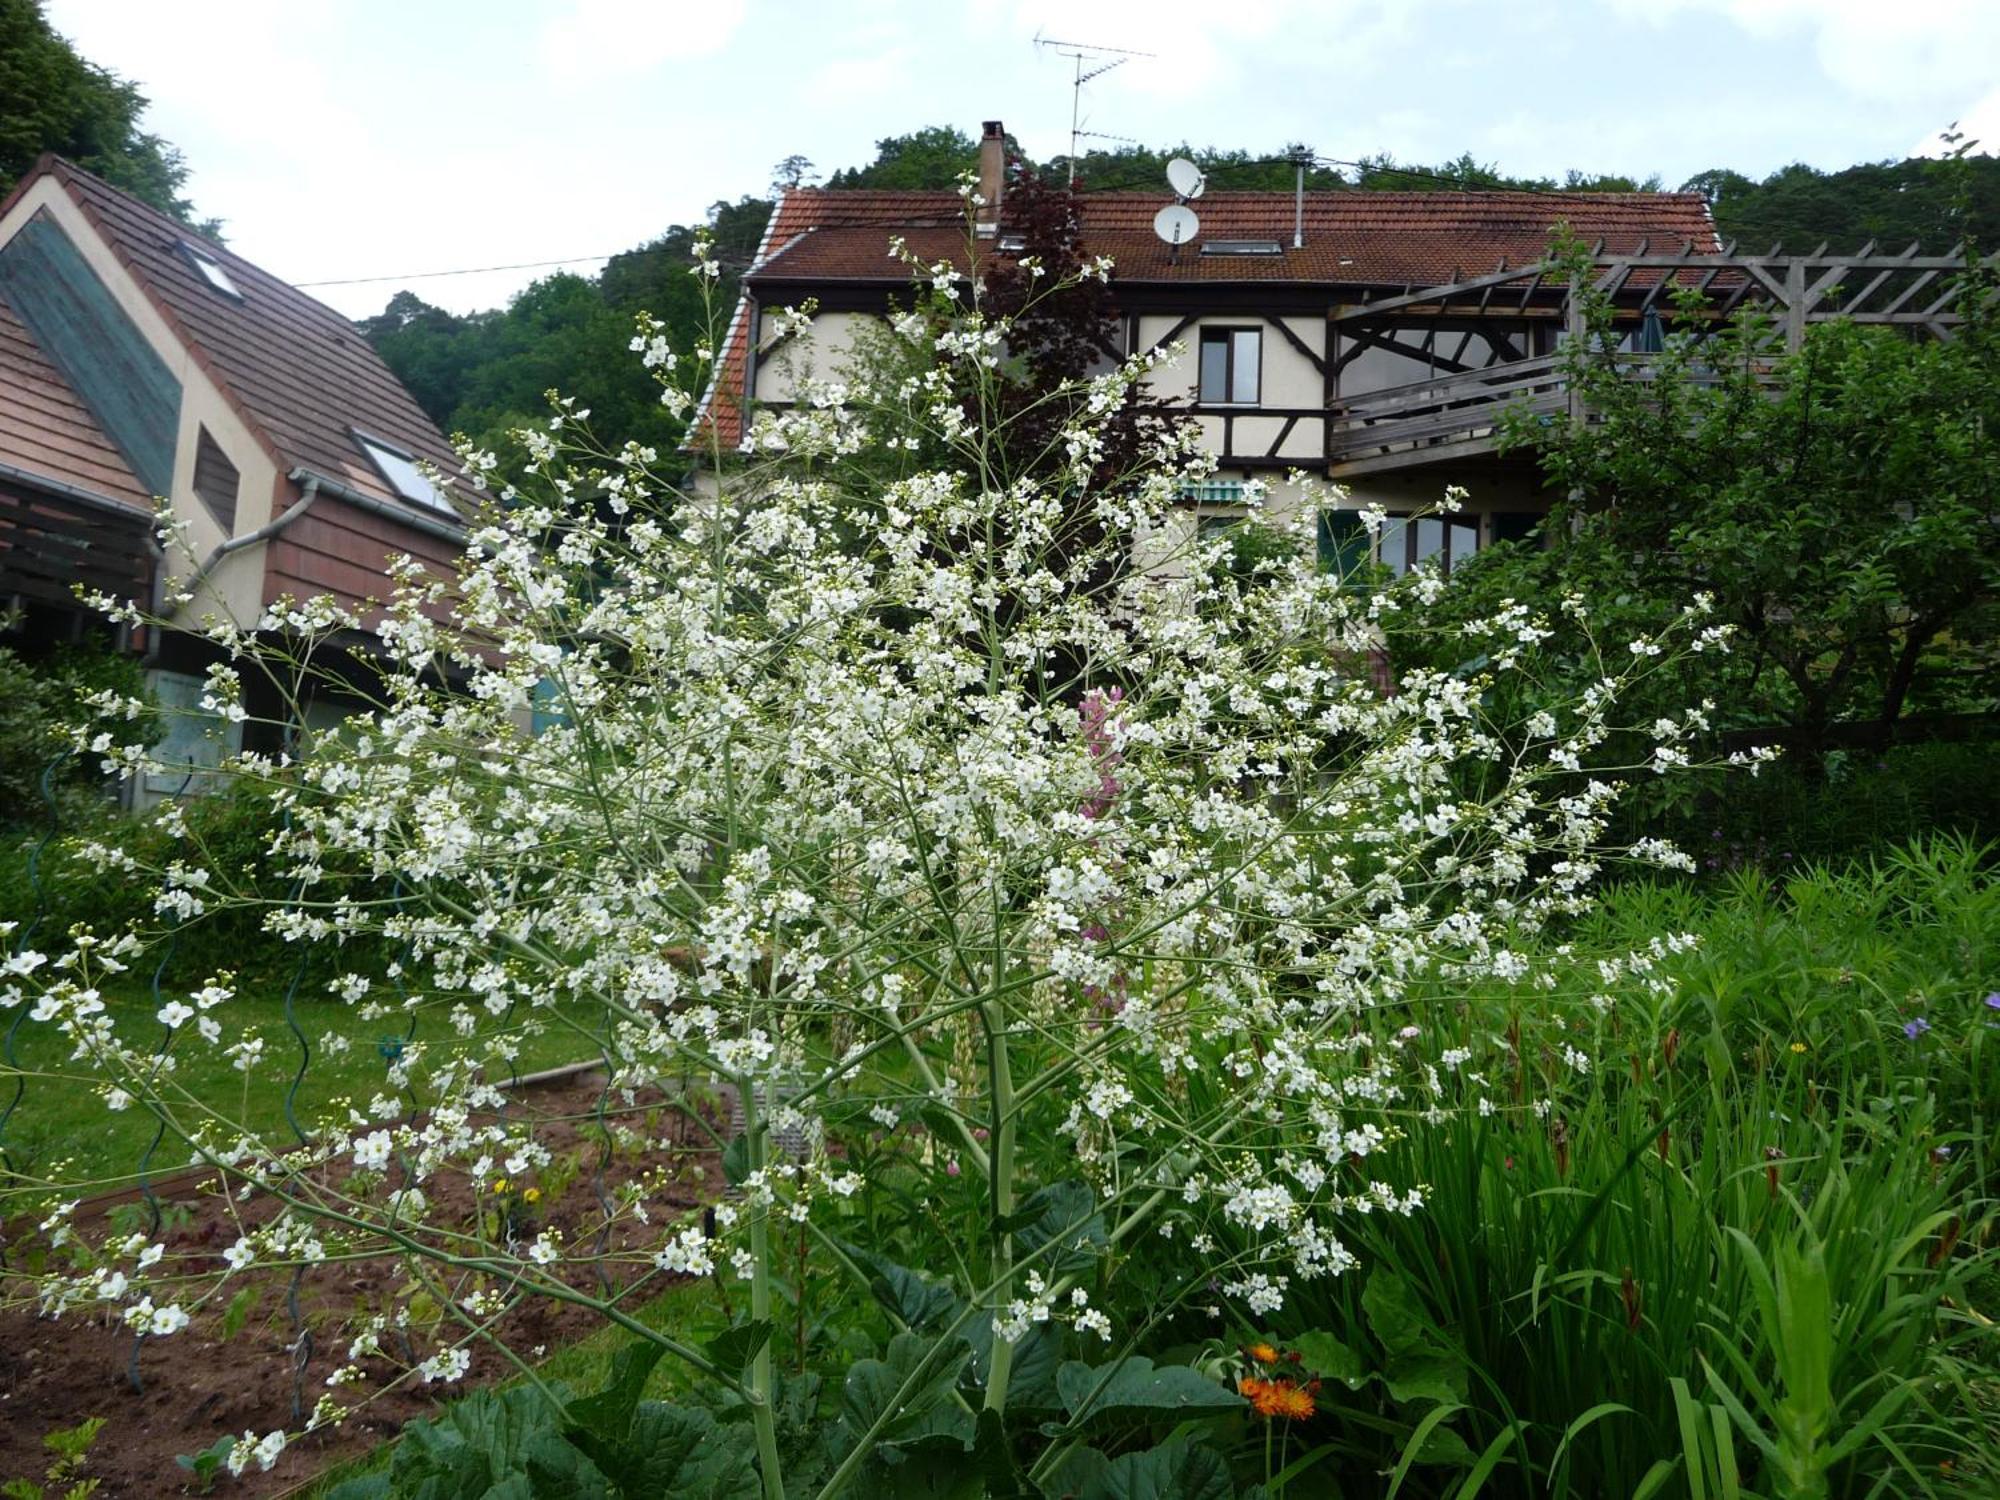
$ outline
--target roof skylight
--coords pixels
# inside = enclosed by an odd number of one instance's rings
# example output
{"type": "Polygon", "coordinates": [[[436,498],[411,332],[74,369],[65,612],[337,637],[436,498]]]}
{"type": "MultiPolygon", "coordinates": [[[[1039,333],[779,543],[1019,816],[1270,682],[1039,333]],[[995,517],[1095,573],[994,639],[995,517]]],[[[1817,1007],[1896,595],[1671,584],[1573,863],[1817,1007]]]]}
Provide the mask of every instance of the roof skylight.
{"type": "Polygon", "coordinates": [[[378,439],[356,432],[355,440],[396,494],[404,499],[426,507],[452,513],[452,507],[442,492],[426,478],[411,455],[378,439]]]}
{"type": "Polygon", "coordinates": [[[242,293],[219,262],[202,250],[187,241],[181,241],[179,249],[212,288],[238,301],[242,301],[242,293]]]}
{"type": "Polygon", "coordinates": [[[1213,239],[1204,242],[1199,249],[1203,256],[1229,255],[1240,256],[1277,256],[1282,254],[1282,245],[1276,239],[1213,239]]]}

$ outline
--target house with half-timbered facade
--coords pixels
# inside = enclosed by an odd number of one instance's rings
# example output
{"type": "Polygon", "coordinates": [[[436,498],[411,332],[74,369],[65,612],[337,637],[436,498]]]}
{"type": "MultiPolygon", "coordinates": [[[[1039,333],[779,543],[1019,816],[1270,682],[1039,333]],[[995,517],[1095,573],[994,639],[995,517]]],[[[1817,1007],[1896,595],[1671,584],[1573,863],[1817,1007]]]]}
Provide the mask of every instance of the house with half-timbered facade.
{"type": "MultiPolygon", "coordinates": [[[[1442,569],[1492,541],[1526,536],[1550,504],[1534,458],[1498,442],[1503,412],[1517,410],[1552,421],[1578,418],[1562,376],[1562,346],[1583,331],[1580,303],[1550,257],[1559,230],[1588,249],[1595,287],[1609,299],[1621,346],[1639,368],[1671,319],[1671,294],[1684,287],[1707,293],[1712,327],[1749,300],[1769,311],[1778,337],[1796,347],[1806,322],[1831,315],[1944,328],[1953,258],[1892,254],[1745,255],[1719,241],[1704,198],[1695,193],[1208,191],[1193,203],[1200,229],[1189,243],[1170,246],[1155,233],[1154,216],[1175,197],[1161,191],[1081,194],[1079,231],[1086,254],[1110,256],[1126,352],[1176,345],[1184,352],[1153,379],[1152,394],[1183,405],[1218,463],[1214,482],[1188,496],[1192,516],[1238,515],[1245,484],[1260,479],[1283,506],[1293,469],[1340,484],[1348,498],[1321,519],[1323,547],[1367,546],[1353,511],[1377,503],[1392,517],[1374,546],[1378,560],[1399,573],[1424,562],[1442,569]],[[1427,516],[1450,485],[1468,493],[1461,514],[1427,516]]],[[[791,189],[780,199],[745,285],[705,408],[724,447],[741,443],[750,413],[788,403],[793,369],[838,370],[862,323],[909,299],[909,269],[889,248],[895,236],[923,263],[955,262],[972,274],[1020,247],[1008,233],[1003,127],[984,126],[976,225],[957,192],[791,189]],[[810,300],[818,311],[804,336],[775,316],[810,300]]]]}
{"type": "MultiPolygon", "coordinates": [[[[457,508],[419,467],[458,468],[448,443],[350,321],[301,291],[68,162],[46,156],[0,206],[0,601],[15,641],[67,639],[92,627],[77,584],[191,623],[224,614],[251,628],[275,600],[330,595],[366,617],[389,592],[388,559],[406,554],[449,574],[467,534],[457,508]],[[161,549],[155,535],[161,508],[184,532],[186,548],[161,549]]],[[[125,644],[142,654],[163,706],[189,711],[198,701],[209,649],[193,635],[169,629],[127,633],[125,644]]],[[[338,716],[339,702],[307,704],[306,718],[338,716]]],[[[190,757],[215,754],[188,732],[190,757]]],[[[253,716],[270,719],[275,705],[251,704],[253,716]]]]}

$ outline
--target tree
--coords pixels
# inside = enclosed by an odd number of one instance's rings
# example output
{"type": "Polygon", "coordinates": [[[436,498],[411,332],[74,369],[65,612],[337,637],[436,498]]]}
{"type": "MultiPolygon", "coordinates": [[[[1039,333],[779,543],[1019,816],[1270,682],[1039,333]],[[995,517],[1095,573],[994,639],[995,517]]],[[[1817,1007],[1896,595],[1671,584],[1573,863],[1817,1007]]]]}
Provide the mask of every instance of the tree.
{"type": "MultiPolygon", "coordinates": [[[[1093,274],[1082,232],[1082,194],[1030,168],[1017,168],[1003,201],[1003,228],[1021,239],[1019,253],[992,256],[982,275],[982,312],[1010,327],[1004,376],[992,398],[1006,415],[1005,471],[1007,479],[1062,469],[1073,462],[1060,439],[1063,431],[1078,422],[1089,376],[1116,365],[1121,356],[1117,302],[1108,277],[1093,274]]],[[[1130,471],[1148,444],[1158,445],[1173,420],[1169,410],[1138,384],[1126,387],[1099,427],[1098,476],[1130,471]]]]}
{"type": "Polygon", "coordinates": [[[977,169],[979,144],[965,133],[951,126],[931,126],[904,135],[879,139],[875,160],[864,167],[838,170],[828,179],[827,187],[917,190],[942,190],[954,187],[963,172],[977,169]]]}
{"type": "Polygon", "coordinates": [[[812,161],[804,155],[795,153],[785,157],[774,166],[771,187],[773,196],[783,191],[802,187],[818,177],[812,161]]]}
{"type": "MultiPolygon", "coordinates": [[[[1541,529],[1544,550],[1502,549],[1467,568],[1453,608],[1477,613],[1498,598],[1577,594],[1638,616],[1668,617],[1694,594],[1712,594],[1718,620],[1733,627],[1738,647],[1726,657],[1692,658],[1693,684],[1676,691],[1714,698],[1718,726],[1778,724],[1810,772],[1820,766],[1842,720],[1868,723],[1873,742],[1886,745],[1912,702],[1991,708],[1992,680],[1952,702],[1954,667],[1992,638],[1992,604],[2000,592],[2000,333],[1990,273],[1966,271],[1958,304],[1968,320],[1947,340],[1906,340],[1897,330],[1831,322],[1810,326],[1797,354],[1775,349],[1768,320],[1748,315],[1713,333],[1696,295],[1681,299],[1679,327],[1637,380],[1601,296],[1585,299],[1590,337],[1571,346],[1564,372],[1590,416],[1586,424],[1514,419],[1508,441],[1536,452],[1552,490],[1567,497],[1541,529]]],[[[1578,638],[1572,652],[1587,675],[1596,656],[1578,638]]],[[[1585,276],[1588,260],[1575,259],[1569,274],[1585,276]]]]}
{"type": "Polygon", "coordinates": [[[1934,252],[1944,252],[1964,237],[1989,248],[2000,244],[2000,156],[1967,154],[1960,158],[1915,158],[1898,162],[1864,163],[1829,173],[1799,162],[1775,171],[1759,182],[1731,170],[1716,169],[1691,177],[1682,188],[1706,195],[1724,239],[1741,239],[1744,250],[1761,253],[1778,242],[1794,253],[1806,253],[1824,241],[1837,250],[1851,250],[1870,238],[1888,250],[1899,250],[1915,240],[1934,252]]]}
{"type": "Polygon", "coordinates": [[[55,152],[189,226],[213,235],[217,221],[197,221],[191,203],[180,192],[189,171],[180,151],[138,124],[149,102],[136,85],[86,60],[48,23],[40,0],[0,0],[0,197],[9,192],[43,152],[55,152]]]}

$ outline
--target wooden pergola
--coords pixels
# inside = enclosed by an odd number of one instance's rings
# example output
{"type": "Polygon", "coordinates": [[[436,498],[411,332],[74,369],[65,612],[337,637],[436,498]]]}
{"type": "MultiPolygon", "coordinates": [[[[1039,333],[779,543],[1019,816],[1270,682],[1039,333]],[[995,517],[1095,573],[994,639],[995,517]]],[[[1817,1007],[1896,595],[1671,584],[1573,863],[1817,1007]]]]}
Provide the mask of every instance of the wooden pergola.
{"type": "MultiPolygon", "coordinates": [[[[1550,260],[1337,306],[1329,314],[1326,445],[1329,474],[1343,478],[1493,453],[1501,414],[1509,409],[1550,417],[1579,414],[1562,374],[1561,342],[1584,334],[1584,301],[1570,284],[1568,263],[1550,260]],[[1430,373],[1413,381],[1344,396],[1341,374],[1370,351],[1388,352],[1424,365],[1430,373]]],[[[1683,290],[1700,294],[1704,305],[1693,326],[1697,338],[1753,307],[1769,316],[1775,348],[1800,349],[1808,324],[1834,319],[1904,328],[1917,336],[1946,338],[1963,317],[1956,309],[1965,257],[1922,254],[1915,243],[1899,253],[1879,253],[1872,242],[1851,254],[1830,254],[1824,245],[1809,255],[1743,254],[1732,244],[1706,253],[1686,244],[1676,251],[1653,254],[1644,242],[1632,253],[1606,256],[1601,241],[1592,254],[1590,289],[1611,304],[1615,325],[1634,333],[1674,307],[1683,290]]],[[[1646,363],[1641,352],[1632,356],[1635,371],[1646,363]]]]}

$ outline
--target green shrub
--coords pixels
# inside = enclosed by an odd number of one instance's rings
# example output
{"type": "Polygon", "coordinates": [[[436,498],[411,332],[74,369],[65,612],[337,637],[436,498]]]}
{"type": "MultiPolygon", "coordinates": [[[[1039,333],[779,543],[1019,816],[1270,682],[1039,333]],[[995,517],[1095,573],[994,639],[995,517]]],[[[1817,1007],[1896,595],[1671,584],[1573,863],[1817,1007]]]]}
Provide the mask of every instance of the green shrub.
{"type": "MultiPolygon", "coordinates": [[[[103,813],[110,805],[113,789],[98,768],[95,757],[71,753],[67,727],[78,719],[85,695],[108,689],[128,698],[146,698],[143,674],[135,658],[97,646],[65,647],[40,663],[30,662],[11,648],[0,644],[0,829],[18,826],[46,826],[51,798],[65,825],[103,813]]],[[[143,738],[149,726],[143,721],[129,726],[131,738],[143,738]]]]}

